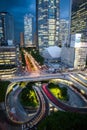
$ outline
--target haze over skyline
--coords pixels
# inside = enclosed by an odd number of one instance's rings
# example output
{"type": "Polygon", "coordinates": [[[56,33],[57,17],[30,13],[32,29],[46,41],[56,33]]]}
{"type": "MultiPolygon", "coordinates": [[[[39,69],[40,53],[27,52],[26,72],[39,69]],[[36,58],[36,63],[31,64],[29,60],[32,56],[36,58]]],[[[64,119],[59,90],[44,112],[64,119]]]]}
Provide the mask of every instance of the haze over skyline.
{"type": "MultiPolygon", "coordinates": [[[[19,32],[23,32],[24,30],[24,15],[27,13],[29,13],[33,15],[34,16],[34,20],[35,20],[36,14],[36,0],[25,0],[27,1],[23,0],[17,0],[19,1],[13,0],[8,0],[10,1],[4,0],[0,0],[0,12],[3,11],[4,11],[8,12],[12,14],[14,18],[15,34],[15,38],[16,38],[15,40],[19,39],[19,32]]],[[[69,1],[71,0],[65,0],[67,1],[63,0],[60,0],[60,18],[69,18],[69,1]]]]}

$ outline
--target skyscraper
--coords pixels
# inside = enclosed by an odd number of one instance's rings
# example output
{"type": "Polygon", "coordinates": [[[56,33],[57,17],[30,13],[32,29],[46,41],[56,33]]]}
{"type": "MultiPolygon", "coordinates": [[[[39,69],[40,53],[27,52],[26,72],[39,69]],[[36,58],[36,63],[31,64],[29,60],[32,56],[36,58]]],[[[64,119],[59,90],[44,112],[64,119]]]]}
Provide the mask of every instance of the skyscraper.
{"type": "Polygon", "coordinates": [[[81,67],[85,66],[86,65],[87,49],[87,0],[81,0],[75,1],[77,0],[72,0],[71,20],[71,46],[74,47],[75,47],[75,53],[74,66],[81,67]]]}
{"type": "Polygon", "coordinates": [[[70,66],[76,68],[76,69],[79,68],[84,68],[86,66],[87,54],[87,0],[81,0],[75,1],[77,0],[72,0],[71,9],[71,26],[70,30],[71,34],[71,38],[70,47],[68,48],[64,48],[62,52],[62,59],[61,57],[62,61],[63,61],[70,66]]]}
{"type": "Polygon", "coordinates": [[[25,47],[29,47],[29,46],[33,45],[33,28],[34,24],[33,17],[31,14],[26,14],[24,17],[24,41],[25,47]]]}
{"type": "Polygon", "coordinates": [[[37,32],[38,44],[39,48],[47,47],[49,46],[58,45],[58,41],[59,29],[59,0],[36,0],[36,8],[37,12],[36,10],[37,13],[36,18],[37,28],[37,32]]]}
{"type": "Polygon", "coordinates": [[[0,12],[0,46],[12,45],[14,40],[14,23],[13,16],[7,12],[0,12]]]}
{"type": "Polygon", "coordinates": [[[81,35],[81,42],[87,42],[87,0],[81,0],[75,1],[77,0],[72,0],[72,6],[71,13],[72,11],[71,16],[71,34],[73,34],[80,33],[81,35]]]}
{"type": "Polygon", "coordinates": [[[16,48],[13,43],[14,43],[14,21],[13,17],[10,13],[6,12],[0,12],[0,75],[13,74],[16,72],[16,65],[17,67],[16,58],[17,60],[16,55],[16,48]]]}
{"type": "Polygon", "coordinates": [[[64,19],[60,19],[60,23],[59,36],[59,41],[61,46],[65,46],[69,43],[68,42],[69,37],[68,39],[69,35],[69,20],[64,19]]]}

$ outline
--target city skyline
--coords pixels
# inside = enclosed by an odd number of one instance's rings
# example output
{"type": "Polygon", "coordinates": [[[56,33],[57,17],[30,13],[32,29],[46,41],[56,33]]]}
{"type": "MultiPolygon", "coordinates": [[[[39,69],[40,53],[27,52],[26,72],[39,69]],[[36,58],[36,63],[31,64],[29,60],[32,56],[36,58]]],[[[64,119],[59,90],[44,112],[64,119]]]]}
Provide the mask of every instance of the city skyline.
{"type": "MultiPolygon", "coordinates": [[[[36,21],[36,0],[31,0],[33,1],[28,0],[24,1],[25,0],[21,0],[15,1],[16,0],[10,1],[12,0],[7,1],[5,0],[1,0],[0,3],[0,12],[3,11],[8,12],[12,14],[14,18],[15,34],[16,32],[15,37],[16,39],[14,40],[18,40],[20,36],[20,35],[19,33],[24,31],[24,15],[27,13],[32,14],[34,17],[34,21],[36,21]]],[[[69,10],[68,12],[69,8],[69,1],[71,0],[67,0],[67,2],[64,1],[66,0],[60,0],[60,18],[68,18],[69,16],[69,10]]]]}
{"type": "Polygon", "coordinates": [[[87,0],[30,0],[12,0],[1,0],[0,3],[0,66],[0,130],[55,130],[71,130],[73,127],[73,130],[85,130],[87,127],[87,89],[87,0]],[[15,26],[15,31],[13,30],[15,26]]]}

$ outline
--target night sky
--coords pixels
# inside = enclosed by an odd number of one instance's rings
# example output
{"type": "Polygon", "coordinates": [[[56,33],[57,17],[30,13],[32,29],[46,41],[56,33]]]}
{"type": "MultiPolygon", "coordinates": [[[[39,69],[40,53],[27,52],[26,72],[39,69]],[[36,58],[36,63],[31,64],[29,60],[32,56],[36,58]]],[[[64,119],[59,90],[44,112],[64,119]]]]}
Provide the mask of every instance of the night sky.
{"type": "MultiPolygon", "coordinates": [[[[36,0],[0,0],[0,11],[5,11],[10,13],[14,16],[15,32],[15,40],[18,40],[19,38],[19,32],[23,32],[24,26],[23,28],[24,16],[26,13],[31,13],[34,17],[35,19],[36,14],[36,10],[35,5],[36,7],[35,3],[36,5],[36,0]]],[[[69,1],[71,0],[60,0],[60,17],[63,18],[68,18],[69,14],[69,1]]]]}

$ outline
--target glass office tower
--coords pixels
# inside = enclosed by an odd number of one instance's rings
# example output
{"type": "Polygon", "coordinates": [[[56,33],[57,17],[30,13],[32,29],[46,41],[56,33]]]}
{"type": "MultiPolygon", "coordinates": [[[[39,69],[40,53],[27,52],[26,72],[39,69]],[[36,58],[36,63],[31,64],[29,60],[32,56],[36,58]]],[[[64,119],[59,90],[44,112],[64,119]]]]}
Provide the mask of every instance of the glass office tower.
{"type": "Polygon", "coordinates": [[[71,15],[71,34],[81,33],[79,34],[83,35],[81,37],[81,42],[87,42],[87,0],[72,0],[72,4],[71,15]]]}
{"type": "Polygon", "coordinates": [[[29,14],[26,14],[24,17],[24,37],[25,47],[28,47],[32,45],[33,43],[33,28],[34,24],[33,15],[29,14]]]}
{"type": "Polygon", "coordinates": [[[75,50],[74,55],[74,67],[77,68],[84,68],[86,65],[87,49],[87,0],[72,0],[71,13],[71,45],[69,46],[74,47],[75,50]]]}
{"type": "Polygon", "coordinates": [[[61,46],[66,46],[68,42],[69,32],[69,20],[64,19],[60,19],[60,24],[59,35],[60,33],[59,37],[59,41],[61,46]]]}
{"type": "Polygon", "coordinates": [[[37,18],[37,36],[39,49],[45,47],[56,45],[58,45],[58,41],[59,29],[59,0],[36,0],[36,4],[37,16],[36,14],[37,18]]]}
{"type": "Polygon", "coordinates": [[[13,45],[14,39],[14,20],[12,15],[7,12],[0,12],[0,46],[13,45]]]}

